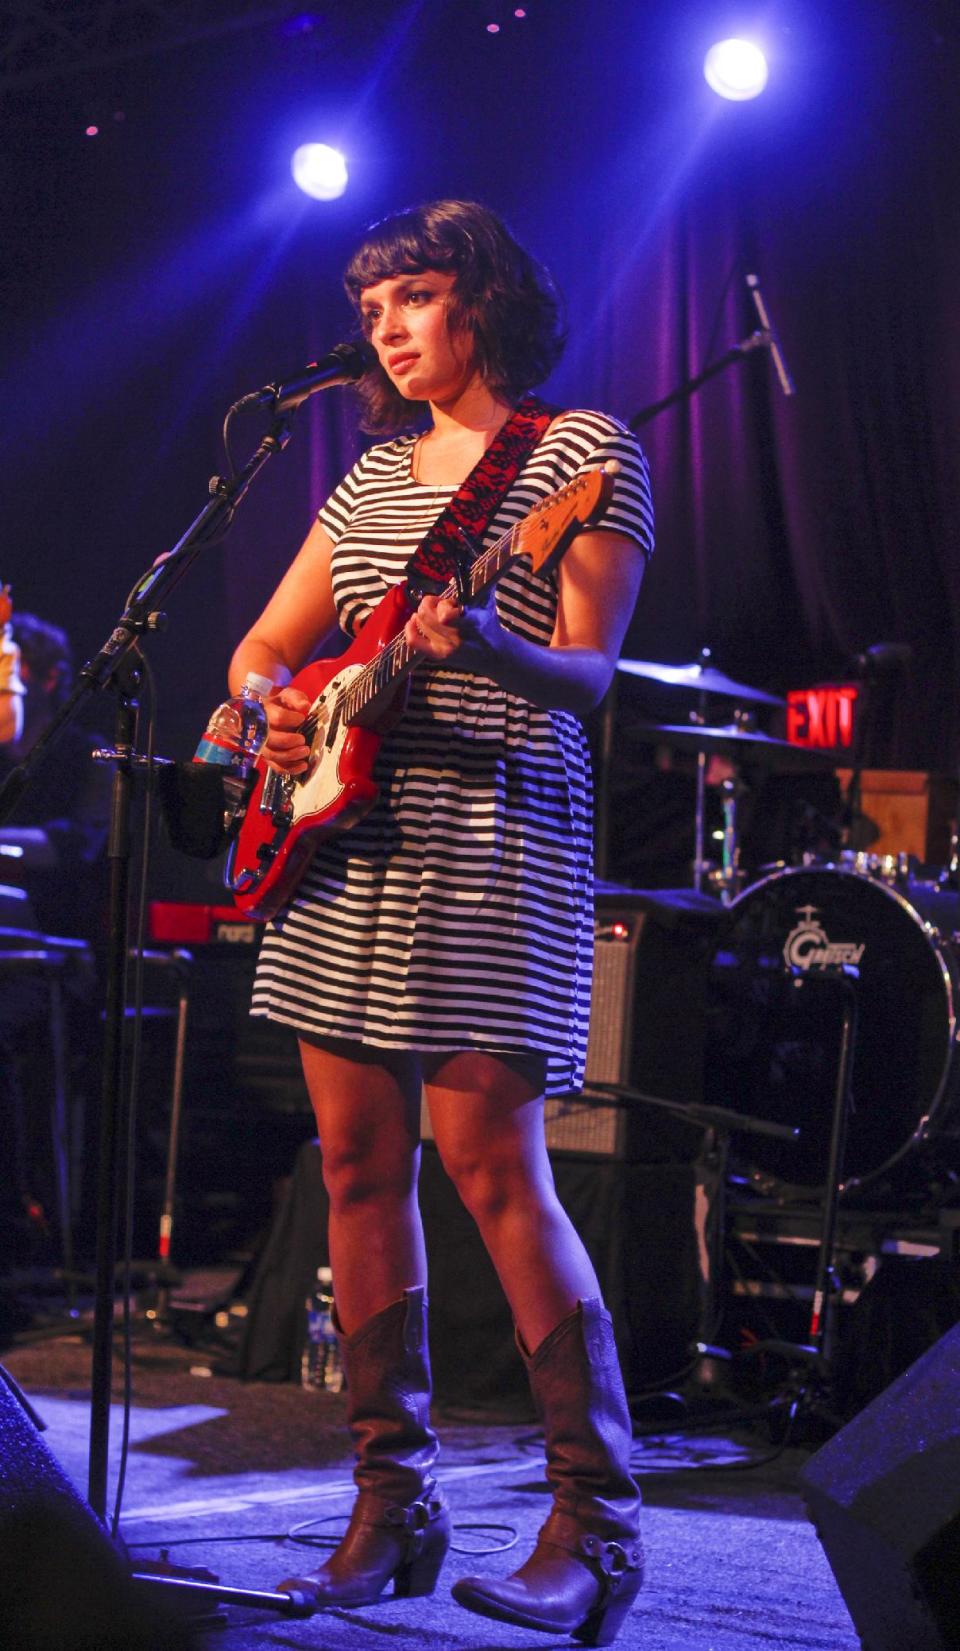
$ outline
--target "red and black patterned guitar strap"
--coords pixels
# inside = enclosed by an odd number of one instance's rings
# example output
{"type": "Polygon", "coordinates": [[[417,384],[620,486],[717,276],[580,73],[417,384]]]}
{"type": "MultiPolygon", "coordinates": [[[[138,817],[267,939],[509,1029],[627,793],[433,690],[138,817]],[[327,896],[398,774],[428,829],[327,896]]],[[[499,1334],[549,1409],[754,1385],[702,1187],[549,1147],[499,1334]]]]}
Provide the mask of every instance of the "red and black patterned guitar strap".
{"type": "Polygon", "coordinates": [[[453,579],[463,603],[466,586],[466,570],[479,552],[482,537],[511,486],[558,411],[534,396],[524,397],[409,559],[405,572],[407,594],[414,607],[425,594],[440,594],[453,579]]]}

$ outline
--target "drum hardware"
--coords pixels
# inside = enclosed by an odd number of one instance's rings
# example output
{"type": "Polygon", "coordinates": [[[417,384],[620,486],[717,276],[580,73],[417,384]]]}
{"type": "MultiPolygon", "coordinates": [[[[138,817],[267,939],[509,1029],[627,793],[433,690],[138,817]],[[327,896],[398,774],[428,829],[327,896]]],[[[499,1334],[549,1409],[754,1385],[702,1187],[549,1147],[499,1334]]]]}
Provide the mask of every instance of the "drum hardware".
{"type": "Polygon", "coordinates": [[[809,751],[746,726],[748,713],[738,713],[735,722],[723,725],[707,724],[697,712],[687,725],[647,725],[646,733],[680,749],[691,749],[697,752],[697,783],[695,827],[694,886],[699,892],[707,879],[717,889],[723,902],[728,905],[741,891],[740,847],[736,816],[738,799],[747,791],[740,764],[753,762],[788,769],[831,766],[834,759],[827,753],[809,751]],[[705,857],[705,832],[707,760],[710,753],[725,760],[731,771],[721,782],[724,823],[722,863],[718,873],[712,873],[705,857]]]}
{"type": "MultiPolygon", "coordinates": [[[[710,696],[781,706],[785,703],[783,699],[730,678],[711,664],[711,649],[704,646],[697,661],[677,666],[655,661],[620,659],[616,668],[618,672],[694,693],[698,696],[695,720],[705,726],[710,696]]],[[[597,875],[605,879],[608,869],[609,775],[612,767],[616,702],[616,674],[604,702],[601,748],[600,781],[597,798],[597,875]]],[[[707,753],[698,748],[693,886],[698,893],[702,891],[709,868],[704,857],[707,753]]]]}
{"type": "Polygon", "coordinates": [[[905,882],[916,873],[916,864],[907,853],[896,853],[878,854],[865,850],[853,851],[845,848],[839,855],[839,864],[863,876],[867,876],[892,883],[905,882]]]}
{"type": "Polygon", "coordinates": [[[795,990],[807,991],[812,986],[838,986],[842,992],[841,1026],[824,1191],[821,1232],[809,1329],[809,1343],[817,1352],[821,1375],[828,1368],[833,1349],[834,1313],[838,1283],[835,1272],[835,1239],[850,1110],[852,1103],[850,1079],[856,1034],[858,969],[851,964],[843,963],[814,974],[793,966],[790,971],[795,990]]]}
{"type": "Polygon", "coordinates": [[[826,1168],[823,1184],[819,1240],[806,1344],[766,1338],[751,1345],[750,1357],[768,1354],[785,1360],[788,1372],[782,1389],[769,1400],[769,1415],[783,1444],[796,1435],[797,1425],[808,1419],[835,1430],[843,1424],[834,1403],[834,1361],[836,1309],[844,1288],[836,1270],[836,1233],[849,1119],[853,1101],[850,1081],[856,1036],[858,969],[850,963],[838,963],[814,973],[788,964],[786,971],[795,992],[838,990],[841,995],[841,1023],[833,1091],[833,1101],[826,1168]]]}

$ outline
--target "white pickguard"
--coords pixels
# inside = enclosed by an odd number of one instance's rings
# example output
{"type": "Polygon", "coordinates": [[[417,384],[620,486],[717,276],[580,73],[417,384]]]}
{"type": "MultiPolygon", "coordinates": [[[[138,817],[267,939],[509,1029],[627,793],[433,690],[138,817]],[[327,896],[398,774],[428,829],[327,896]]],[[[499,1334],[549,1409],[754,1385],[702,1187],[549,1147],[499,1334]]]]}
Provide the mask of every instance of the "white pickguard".
{"type": "Polygon", "coordinates": [[[311,707],[310,715],[316,718],[316,730],[311,743],[310,765],[305,775],[294,780],[289,791],[293,822],[308,814],[319,814],[337,802],[344,789],[339,774],[339,761],[349,726],[341,715],[329,749],[326,744],[331,715],[337,699],[354,677],[366,668],[361,664],[355,664],[337,672],[311,707]]]}

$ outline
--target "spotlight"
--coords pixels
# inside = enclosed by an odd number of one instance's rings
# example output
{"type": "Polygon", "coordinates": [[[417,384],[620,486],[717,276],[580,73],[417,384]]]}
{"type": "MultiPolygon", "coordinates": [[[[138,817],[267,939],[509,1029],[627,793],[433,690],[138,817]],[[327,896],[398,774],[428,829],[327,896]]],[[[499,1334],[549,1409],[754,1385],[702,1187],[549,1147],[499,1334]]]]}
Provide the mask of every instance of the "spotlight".
{"type": "Polygon", "coordinates": [[[763,52],[751,41],[734,38],[715,43],[707,52],[704,63],[704,75],[711,88],[719,95],[729,100],[742,101],[754,98],[762,92],[767,82],[768,68],[763,52]]]}
{"type": "Polygon", "coordinates": [[[348,177],[346,162],[342,154],[328,145],[320,143],[308,143],[298,147],[291,160],[291,172],[296,183],[303,192],[315,199],[327,201],[335,199],[342,195],[347,187],[348,177]]]}

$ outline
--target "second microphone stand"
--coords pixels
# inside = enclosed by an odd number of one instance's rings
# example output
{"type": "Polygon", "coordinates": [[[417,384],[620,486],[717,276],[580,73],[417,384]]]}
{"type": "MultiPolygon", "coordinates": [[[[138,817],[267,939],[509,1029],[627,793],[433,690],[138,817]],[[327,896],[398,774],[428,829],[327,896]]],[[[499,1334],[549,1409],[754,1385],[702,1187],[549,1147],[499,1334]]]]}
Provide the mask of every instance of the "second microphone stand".
{"type": "MultiPolygon", "coordinates": [[[[210,499],[171,551],[153,563],[134,587],[123,611],[99,652],[81,671],[72,694],[19,767],[13,770],[0,790],[0,825],[10,817],[40,763],[91,694],[109,685],[116,694],[114,745],[102,755],[114,766],[107,858],[109,866],[108,941],[105,963],[106,993],[96,1215],[96,1279],[92,1348],[88,1499],[91,1509],[105,1525],[118,1227],[120,1147],[124,1117],[124,1034],[129,933],[130,875],[130,825],[135,773],[152,762],[137,752],[138,694],[142,671],[136,654],[142,637],[166,626],[161,606],[202,550],[226,535],[237,507],[262,466],[288,444],[293,407],[274,421],[245,466],[232,478],[214,477],[209,486],[210,499]]],[[[154,1601],[207,1608],[215,1601],[229,1601],[297,1616],[311,1614],[312,1608],[294,1594],[225,1588],[178,1577],[134,1573],[133,1578],[154,1601]]]]}

